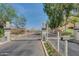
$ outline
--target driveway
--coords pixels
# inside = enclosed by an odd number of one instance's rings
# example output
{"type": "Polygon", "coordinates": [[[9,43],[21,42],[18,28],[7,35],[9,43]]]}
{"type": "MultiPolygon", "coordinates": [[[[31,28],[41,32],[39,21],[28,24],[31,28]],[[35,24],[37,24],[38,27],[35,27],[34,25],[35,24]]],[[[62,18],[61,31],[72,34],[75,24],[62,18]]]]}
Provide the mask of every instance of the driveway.
{"type": "Polygon", "coordinates": [[[24,38],[24,40],[22,40],[19,38],[21,40],[14,40],[1,46],[0,49],[0,56],[44,56],[45,55],[41,44],[41,41],[37,39],[38,40],[31,38],[33,39],[29,39],[25,38],[27,39],[24,38]]]}

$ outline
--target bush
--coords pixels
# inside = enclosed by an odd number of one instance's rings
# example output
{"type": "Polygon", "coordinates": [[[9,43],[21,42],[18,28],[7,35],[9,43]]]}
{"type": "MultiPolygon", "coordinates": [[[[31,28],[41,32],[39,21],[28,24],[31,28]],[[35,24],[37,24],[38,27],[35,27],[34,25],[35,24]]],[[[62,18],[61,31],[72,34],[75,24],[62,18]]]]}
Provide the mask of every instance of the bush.
{"type": "Polygon", "coordinates": [[[73,33],[73,29],[67,29],[67,30],[61,33],[61,35],[72,35],[73,33]]]}
{"type": "Polygon", "coordinates": [[[16,34],[16,35],[20,34],[24,34],[25,32],[25,30],[23,29],[12,29],[11,32],[11,34],[16,34]]]}
{"type": "Polygon", "coordinates": [[[60,35],[71,35],[73,33],[68,32],[64,32],[60,35]]]}
{"type": "Polygon", "coordinates": [[[44,43],[44,44],[49,55],[50,56],[58,56],[59,55],[55,49],[47,42],[44,43]]]}
{"type": "Polygon", "coordinates": [[[70,37],[74,37],[73,33],[71,36],[70,34],[70,37]]]}
{"type": "Polygon", "coordinates": [[[0,36],[1,38],[4,34],[4,29],[2,28],[0,28],[0,36]]]}

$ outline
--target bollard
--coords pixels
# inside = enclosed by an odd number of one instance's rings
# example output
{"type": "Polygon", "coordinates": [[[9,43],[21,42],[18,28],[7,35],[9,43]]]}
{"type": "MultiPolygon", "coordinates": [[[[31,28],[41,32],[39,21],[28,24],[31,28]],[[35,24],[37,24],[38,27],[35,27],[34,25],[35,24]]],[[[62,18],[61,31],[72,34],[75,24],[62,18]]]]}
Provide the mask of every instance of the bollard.
{"type": "Polygon", "coordinates": [[[58,40],[57,44],[58,42],[57,47],[59,53],[59,48],[60,50],[59,45],[60,45],[59,42],[60,44],[60,39],[59,32],[57,32],[58,38],[57,42],[58,40]]]}
{"type": "Polygon", "coordinates": [[[68,41],[70,36],[64,36],[64,39],[63,39],[65,42],[65,56],[68,56],[68,41]]]}
{"type": "Polygon", "coordinates": [[[46,33],[47,31],[46,35],[48,41],[48,23],[46,27],[46,33]]]}
{"type": "Polygon", "coordinates": [[[69,41],[65,40],[65,56],[68,56],[68,42],[69,41]]]}
{"type": "Polygon", "coordinates": [[[45,41],[47,39],[47,35],[45,23],[43,23],[42,26],[42,40],[45,41]]]}

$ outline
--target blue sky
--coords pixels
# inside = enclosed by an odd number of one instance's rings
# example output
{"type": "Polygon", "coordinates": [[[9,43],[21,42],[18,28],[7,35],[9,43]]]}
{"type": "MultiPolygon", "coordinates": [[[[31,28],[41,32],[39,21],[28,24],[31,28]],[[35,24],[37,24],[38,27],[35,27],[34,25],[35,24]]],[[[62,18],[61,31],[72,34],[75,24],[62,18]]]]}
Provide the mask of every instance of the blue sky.
{"type": "Polygon", "coordinates": [[[39,3],[35,4],[36,3],[32,4],[34,3],[28,3],[24,4],[12,4],[12,5],[15,9],[17,12],[17,13],[25,16],[27,20],[26,24],[26,28],[30,28],[41,29],[41,23],[42,23],[48,19],[46,14],[44,13],[43,9],[43,5],[39,3]]]}

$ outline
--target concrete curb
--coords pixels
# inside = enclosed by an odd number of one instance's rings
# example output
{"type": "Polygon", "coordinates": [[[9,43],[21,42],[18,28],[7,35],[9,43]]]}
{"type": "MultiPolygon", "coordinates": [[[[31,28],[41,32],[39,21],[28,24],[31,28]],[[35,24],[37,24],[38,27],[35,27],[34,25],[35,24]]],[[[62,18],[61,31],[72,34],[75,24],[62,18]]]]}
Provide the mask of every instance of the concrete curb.
{"type": "MultiPolygon", "coordinates": [[[[77,40],[73,37],[69,37],[71,38],[67,41],[69,42],[79,44],[79,40],[77,40]]],[[[64,39],[64,37],[62,35],[63,39],[64,39]]],[[[61,40],[63,41],[65,40],[61,40]]]]}
{"type": "Polygon", "coordinates": [[[0,46],[9,42],[11,41],[6,41],[4,42],[0,42],[0,46]]]}
{"type": "Polygon", "coordinates": [[[44,44],[44,43],[41,39],[41,42],[44,52],[46,56],[49,56],[44,44]]]}
{"type": "Polygon", "coordinates": [[[74,40],[70,39],[72,40],[68,40],[68,42],[75,43],[75,44],[79,44],[79,40],[77,41],[78,40],[74,40]]]}
{"type": "Polygon", "coordinates": [[[59,52],[58,51],[55,47],[51,42],[52,41],[47,40],[51,45],[57,52],[58,53],[62,56],[64,56],[59,52]]]}

